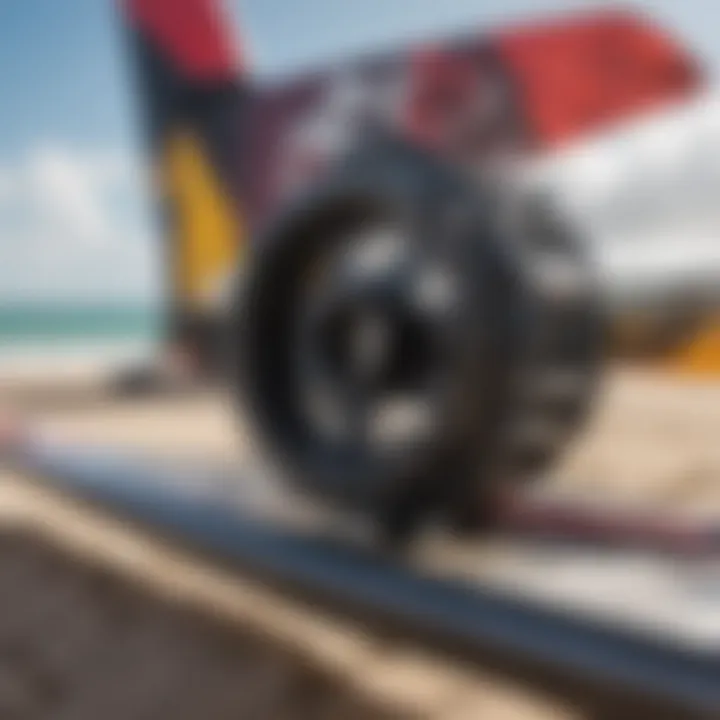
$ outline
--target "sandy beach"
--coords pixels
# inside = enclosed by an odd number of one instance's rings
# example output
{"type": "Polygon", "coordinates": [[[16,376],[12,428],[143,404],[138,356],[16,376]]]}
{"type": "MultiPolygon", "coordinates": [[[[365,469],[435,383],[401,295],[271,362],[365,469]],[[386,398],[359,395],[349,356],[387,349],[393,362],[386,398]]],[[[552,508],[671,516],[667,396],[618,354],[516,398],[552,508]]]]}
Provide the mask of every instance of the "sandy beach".
{"type": "MultiPolygon", "coordinates": [[[[560,463],[543,482],[552,488],[572,493],[593,494],[617,498],[618,502],[632,502],[720,509],[720,381],[637,371],[617,370],[607,373],[596,398],[594,410],[560,463]]],[[[139,400],[117,400],[107,393],[101,374],[59,383],[52,378],[28,380],[0,378],[0,395],[6,408],[45,435],[70,442],[113,447],[172,458],[242,463],[251,452],[248,436],[224,393],[216,391],[195,392],[180,396],[139,400]]]]}
{"type": "MultiPolygon", "coordinates": [[[[534,719],[581,717],[555,698],[483,672],[439,659],[420,650],[379,640],[342,623],[319,617],[255,583],[193,557],[47,493],[6,473],[3,477],[0,579],[3,621],[0,625],[0,715],[27,718],[165,717],[169,707],[173,717],[255,718],[398,717],[534,719]],[[126,709],[111,700],[120,693],[127,697],[126,709]],[[182,678],[195,677],[193,689],[182,678]],[[250,686],[256,703],[249,703],[250,686]]],[[[618,372],[608,377],[591,423],[546,484],[559,492],[661,507],[685,507],[701,513],[720,513],[720,383],[618,372]]],[[[109,397],[98,377],[20,382],[17,377],[0,381],[2,404],[48,438],[189,462],[241,465],[253,448],[222,394],[208,391],[170,398],[120,401],[109,397]]]]}

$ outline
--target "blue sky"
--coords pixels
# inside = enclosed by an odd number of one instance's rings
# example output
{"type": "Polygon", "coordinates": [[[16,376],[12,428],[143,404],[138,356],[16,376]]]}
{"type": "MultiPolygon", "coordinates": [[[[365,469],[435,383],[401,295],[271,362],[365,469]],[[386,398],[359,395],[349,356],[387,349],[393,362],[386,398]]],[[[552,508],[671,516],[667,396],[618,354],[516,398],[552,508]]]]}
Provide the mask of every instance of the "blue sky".
{"type": "MultiPolygon", "coordinates": [[[[23,296],[152,296],[157,286],[158,270],[152,250],[156,235],[139,166],[140,135],[123,44],[113,0],[3,0],[0,4],[0,85],[3,91],[3,131],[0,135],[0,299],[23,296]]],[[[234,18],[247,37],[251,58],[262,76],[275,76],[350,52],[386,45],[400,38],[422,37],[522,15],[587,5],[583,0],[230,0],[234,18]]],[[[720,13],[718,0],[636,0],[684,38],[715,68],[720,67],[720,46],[715,42],[720,13]]]]}

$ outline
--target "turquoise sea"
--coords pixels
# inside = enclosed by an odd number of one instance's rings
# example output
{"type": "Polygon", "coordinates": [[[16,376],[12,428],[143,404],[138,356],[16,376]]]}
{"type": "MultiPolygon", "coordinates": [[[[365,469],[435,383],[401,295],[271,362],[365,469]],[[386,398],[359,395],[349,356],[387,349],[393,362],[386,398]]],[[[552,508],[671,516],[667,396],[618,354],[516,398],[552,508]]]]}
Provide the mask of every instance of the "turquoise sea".
{"type": "Polygon", "coordinates": [[[88,349],[96,347],[152,345],[161,337],[163,326],[163,315],[160,308],[141,304],[105,304],[101,303],[87,304],[32,302],[0,302],[0,357],[27,351],[41,353],[69,349],[88,349]]]}

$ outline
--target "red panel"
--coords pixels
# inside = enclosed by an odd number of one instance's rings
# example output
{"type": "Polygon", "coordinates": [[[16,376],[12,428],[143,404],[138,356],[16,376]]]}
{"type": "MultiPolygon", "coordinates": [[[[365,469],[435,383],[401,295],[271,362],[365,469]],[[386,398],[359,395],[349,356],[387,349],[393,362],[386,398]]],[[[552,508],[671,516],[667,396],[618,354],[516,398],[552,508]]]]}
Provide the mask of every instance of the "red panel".
{"type": "Polygon", "coordinates": [[[615,12],[581,16],[570,21],[552,22],[506,31],[499,36],[500,51],[515,77],[534,136],[542,146],[553,145],[656,106],[691,94],[703,84],[702,74],[697,64],[684,50],[645,19],[615,12]]]}
{"type": "Polygon", "coordinates": [[[181,72],[192,79],[205,80],[215,80],[230,79],[243,70],[242,58],[237,56],[230,37],[231,33],[230,23],[219,7],[219,0],[123,0],[132,20],[149,35],[178,66],[181,72]]]}

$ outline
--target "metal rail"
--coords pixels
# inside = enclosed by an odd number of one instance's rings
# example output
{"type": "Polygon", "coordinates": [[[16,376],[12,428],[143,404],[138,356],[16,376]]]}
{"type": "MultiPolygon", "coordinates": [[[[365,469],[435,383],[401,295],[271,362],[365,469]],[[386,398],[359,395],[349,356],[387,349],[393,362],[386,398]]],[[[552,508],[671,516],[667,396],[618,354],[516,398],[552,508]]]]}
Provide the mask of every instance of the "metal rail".
{"type": "Polygon", "coordinates": [[[197,548],[240,564],[245,572],[254,572],[297,593],[332,612],[349,612],[368,621],[388,624],[412,637],[479,660],[593,707],[593,713],[612,718],[652,711],[654,717],[711,717],[720,711],[720,649],[696,651],[623,628],[587,621],[568,612],[551,610],[481,585],[430,577],[408,567],[400,559],[271,526],[233,510],[223,503],[168,486],[167,477],[159,478],[157,470],[140,463],[93,455],[89,458],[70,450],[49,447],[24,450],[13,459],[13,466],[26,475],[103,506],[150,527],[167,532],[197,548]]]}

